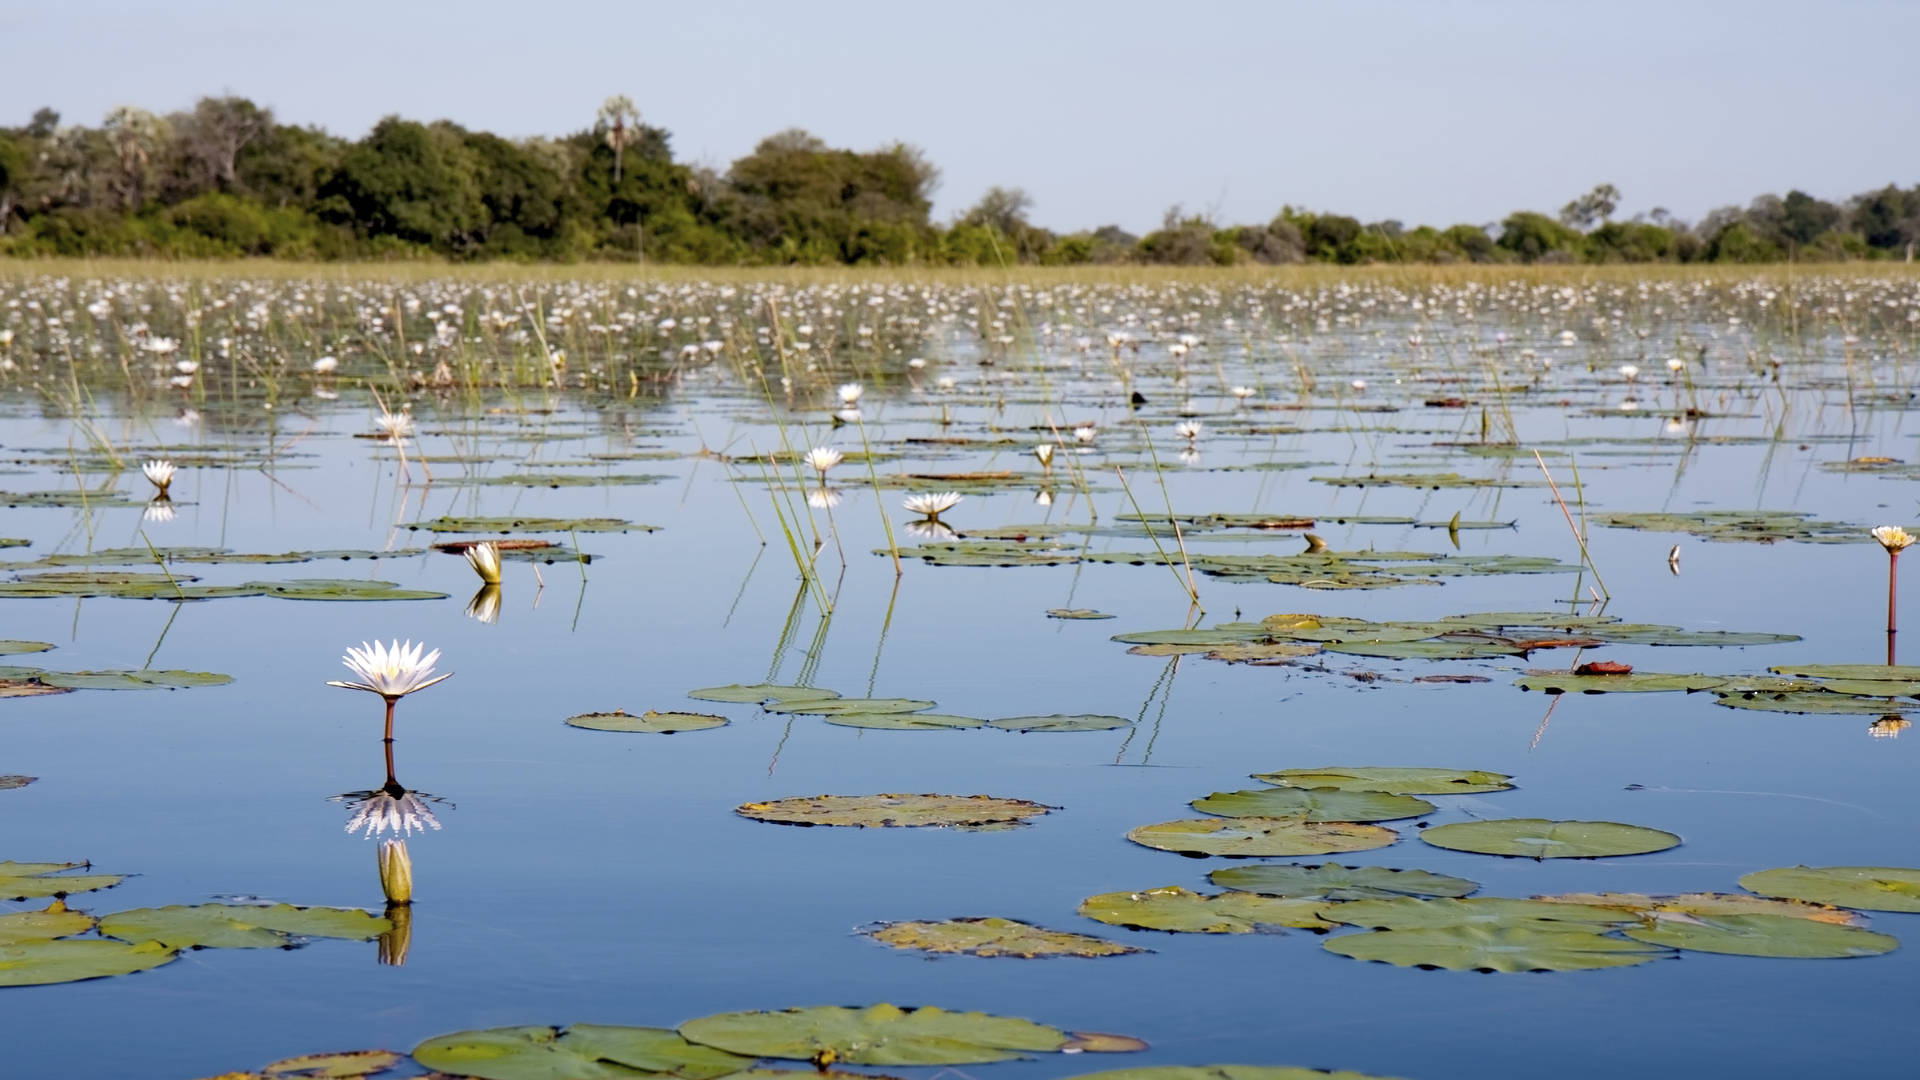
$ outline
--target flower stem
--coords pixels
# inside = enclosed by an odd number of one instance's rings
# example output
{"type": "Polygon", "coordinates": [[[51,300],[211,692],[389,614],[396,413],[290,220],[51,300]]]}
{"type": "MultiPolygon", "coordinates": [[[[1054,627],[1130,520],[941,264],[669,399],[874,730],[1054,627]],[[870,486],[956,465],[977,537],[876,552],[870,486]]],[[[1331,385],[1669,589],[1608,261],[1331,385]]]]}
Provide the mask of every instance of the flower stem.
{"type": "Polygon", "coordinates": [[[1889,551],[1889,571],[1887,632],[1890,636],[1896,633],[1897,566],[1898,551],[1889,551]]]}
{"type": "Polygon", "coordinates": [[[393,720],[395,705],[397,701],[397,697],[385,697],[385,725],[384,742],[390,747],[393,740],[393,720]]]}

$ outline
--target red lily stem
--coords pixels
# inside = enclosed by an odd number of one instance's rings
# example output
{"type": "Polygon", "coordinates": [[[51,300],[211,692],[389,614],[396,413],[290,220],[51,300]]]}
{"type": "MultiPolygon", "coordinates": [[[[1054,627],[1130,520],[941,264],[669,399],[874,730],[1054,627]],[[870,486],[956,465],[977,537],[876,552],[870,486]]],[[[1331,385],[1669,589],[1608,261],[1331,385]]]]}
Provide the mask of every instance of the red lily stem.
{"type": "Polygon", "coordinates": [[[393,751],[393,744],[390,737],[384,742],[386,773],[385,788],[392,788],[398,786],[395,774],[393,751]]]}
{"type": "Polygon", "coordinates": [[[390,746],[393,740],[393,723],[394,709],[398,698],[389,696],[385,698],[386,708],[384,741],[390,746]]]}

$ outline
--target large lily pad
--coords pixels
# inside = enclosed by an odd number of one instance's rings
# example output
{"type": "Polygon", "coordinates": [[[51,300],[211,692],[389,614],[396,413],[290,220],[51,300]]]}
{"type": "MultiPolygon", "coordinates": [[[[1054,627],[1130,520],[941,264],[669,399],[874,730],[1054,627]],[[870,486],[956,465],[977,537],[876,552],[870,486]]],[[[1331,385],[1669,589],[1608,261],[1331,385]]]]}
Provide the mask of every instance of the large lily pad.
{"type": "Polygon", "coordinates": [[[1127,838],[1144,846],[1191,856],[1268,857],[1315,855],[1374,849],[1396,842],[1399,834],[1383,826],[1341,822],[1309,822],[1301,818],[1236,817],[1179,820],[1137,827],[1127,833],[1127,838]]]}
{"type": "Polygon", "coordinates": [[[170,948],[278,948],[293,945],[296,938],[314,937],[367,941],[393,928],[392,921],[358,909],[306,908],[283,904],[260,906],[221,904],[134,909],[102,917],[99,928],[103,935],[131,942],[156,941],[170,948]]]}
{"type": "Polygon", "coordinates": [[[1913,682],[1920,681],[1920,666],[1840,663],[1809,663],[1805,664],[1786,664],[1769,667],[1770,671],[1783,675],[1822,679],[1860,680],[1913,682]]]}
{"type": "Polygon", "coordinates": [[[1761,895],[1866,910],[1920,913],[1920,868],[1847,866],[1815,868],[1801,866],[1760,871],[1743,876],[1738,882],[1742,887],[1761,895]]]}
{"type": "Polygon", "coordinates": [[[1323,647],[1329,652],[1383,659],[1423,659],[1427,660],[1476,659],[1525,655],[1527,650],[1517,645],[1493,641],[1457,640],[1419,640],[1403,642],[1357,643],[1333,643],[1323,647]]]}
{"type": "Polygon", "coordinates": [[[1096,714],[1052,714],[1000,718],[989,721],[989,725],[996,728],[1023,733],[1038,732],[1073,732],[1110,730],[1130,726],[1132,722],[1122,717],[1096,714]]]}
{"type": "Polygon", "coordinates": [[[412,1051],[413,1058],[422,1065],[444,1073],[492,1080],[608,1080],[659,1075],[705,1080],[732,1074],[751,1066],[752,1059],[690,1042],[671,1029],[580,1024],[563,1029],[539,1026],[497,1028],[447,1034],[426,1040],[412,1051]]]}
{"type": "Polygon", "coordinates": [[[96,939],[0,943],[0,986],[45,985],[127,974],[154,968],[174,960],[179,954],[174,950],[153,942],[134,944],[96,939]]]}
{"type": "Polygon", "coordinates": [[[1301,816],[1312,822],[1368,822],[1404,819],[1422,816],[1435,810],[1433,803],[1409,796],[1370,791],[1274,787],[1259,789],[1214,793],[1189,803],[1195,810],[1215,816],[1279,818],[1301,816]]]}
{"type": "Polygon", "coordinates": [[[1023,1057],[1026,1053],[1059,1051],[1069,1043],[1068,1033],[1030,1021],[975,1012],[948,1012],[935,1007],[905,1008],[881,1004],[863,1008],[826,1006],[769,1012],[726,1013],[685,1022],[678,1029],[688,1040],[745,1056],[870,1065],[949,1065],[986,1063],[1023,1057]]]}
{"type": "Polygon", "coordinates": [[[1331,921],[1372,929],[1400,930],[1475,924],[1502,926],[1546,924],[1538,928],[1590,931],[1636,922],[1637,915],[1617,908],[1496,897],[1459,899],[1453,898],[1426,899],[1405,897],[1391,899],[1363,900],[1326,904],[1320,912],[1331,921]]]}
{"type": "Polygon", "coordinates": [[[578,728],[617,732],[669,734],[702,730],[725,726],[728,722],[725,717],[699,713],[649,711],[637,716],[621,710],[610,712],[587,713],[568,717],[564,723],[578,728]]]}
{"type": "Polygon", "coordinates": [[[52,644],[43,642],[16,640],[0,640],[0,655],[28,654],[47,651],[56,647],[52,644]]]}
{"type": "Polygon", "coordinates": [[[69,910],[63,902],[55,900],[47,909],[19,912],[0,915],[0,946],[50,940],[81,934],[93,928],[96,920],[83,913],[69,910]]]}
{"type": "Polygon", "coordinates": [[[1405,930],[1380,930],[1334,937],[1323,944],[1328,951],[1360,960],[1383,962],[1399,966],[1508,973],[1583,970],[1637,965],[1672,953],[1665,948],[1597,933],[1563,929],[1545,929],[1533,924],[1513,926],[1465,924],[1405,930]]]}
{"type": "Polygon", "coordinates": [[[374,1049],[301,1055],[274,1062],[262,1068],[261,1074],[269,1080],[355,1080],[387,1071],[404,1061],[404,1055],[385,1050],[374,1049]]]}
{"type": "Polygon", "coordinates": [[[1147,951],[1088,935],[1046,929],[1016,920],[989,917],[882,923],[864,933],[894,948],[986,957],[1106,957],[1147,951]]]}
{"type": "Polygon", "coordinates": [[[1782,915],[1750,914],[1691,915],[1678,913],[1654,913],[1644,924],[1626,929],[1625,935],[1635,940],[1692,951],[1779,958],[1850,958],[1880,955],[1899,947],[1897,938],[1859,928],[1782,915]]]}
{"type": "Polygon", "coordinates": [[[1572,692],[1592,694],[1615,692],[1690,692],[1712,689],[1727,682],[1727,678],[1704,675],[1640,672],[1606,675],[1582,675],[1565,672],[1534,671],[1514,683],[1523,690],[1539,690],[1551,695],[1572,692]]]}
{"type": "Polygon", "coordinates": [[[599,532],[658,531],[658,526],[638,524],[615,518],[584,517],[580,518],[507,517],[442,517],[426,521],[410,523],[403,527],[412,530],[425,530],[435,533],[486,533],[599,532]]]}
{"type": "Polygon", "coordinates": [[[1896,702],[1883,698],[1856,697],[1822,690],[1771,692],[1764,690],[1729,693],[1715,692],[1715,704],[1743,710],[1815,715],[1877,715],[1920,707],[1913,703],[1896,702]]]}
{"type": "Polygon", "coordinates": [[[724,702],[761,704],[770,701],[788,701],[821,700],[841,697],[838,692],[821,688],[776,684],[730,685],[698,689],[688,692],[687,696],[699,700],[724,702]]]}
{"type": "Polygon", "coordinates": [[[91,867],[86,863],[28,863],[8,861],[0,863],[0,899],[21,900],[60,896],[112,887],[123,880],[123,876],[98,874],[74,875],[64,872],[91,867]]]}
{"type": "Polygon", "coordinates": [[[1210,896],[1173,886],[1133,892],[1116,892],[1091,896],[1081,902],[1078,913],[1101,922],[1136,929],[1191,933],[1235,933],[1276,932],[1282,927],[1324,929],[1334,925],[1317,912],[1321,901],[1270,897],[1238,890],[1210,896]]]}
{"type": "Polygon", "coordinates": [[[1350,867],[1329,863],[1317,866],[1298,864],[1261,864],[1231,867],[1211,872],[1208,879],[1217,886],[1266,895],[1333,901],[1384,899],[1399,897],[1464,897],[1478,889],[1478,884],[1467,879],[1416,869],[1400,869],[1384,867],[1350,867]]]}
{"type": "Polygon", "coordinates": [[[788,698],[771,701],[764,706],[769,712],[827,716],[868,714],[873,715],[912,713],[934,708],[936,702],[929,700],[897,698],[788,698]]]}
{"type": "Polygon", "coordinates": [[[1457,770],[1437,768],[1363,767],[1356,768],[1327,767],[1316,769],[1291,769],[1253,775],[1254,779],[1273,784],[1298,788],[1332,788],[1347,791],[1383,792],[1402,795],[1469,794],[1503,791],[1512,788],[1510,775],[1479,770],[1457,770]]]}
{"type": "Polygon", "coordinates": [[[826,723],[837,726],[889,730],[963,730],[983,727],[987,722],[978,718],[944,714],[920,713],[852,713],[824,716],[826,723]]]}
{"type": "Polygon", "coordinates": [[[0,790],[12,790],[26,787],[35,781],[37,777],[15,774],[0,775],[0,790]]]}
{"type": "Polygon", "coordinates": [[[232,676],[218,673],[147,669],[120,671],[78,671],[72,672],[42,671],[34,673],[33,678],[46,685],[70,689],[115,690],[170,689],[226,685],[234,681],[232,676]]]}
{"type": "Polygon", "coordinates": [[[1682,839],[1674,834],[1650,828],[1610,822],[1518,818],[1455,823],[1423,830],[1421,840],[1440,848],[1477,853],[1530,858],[1595,858],[1656,852],[1677,846],[1682,839]]]}
{"type": "Polygon", "coordinates": [[[1047,813],[1053,808],[1028,800],[976,795],[905,794],[882,794],[861,796],[823,795],[743,804],[735,809],[742,816],[771,823],[808,826],[906,827],[947,826],[977,827],[1016,824],[1047,813]]]}
{"type": "Polygon", "coordinates": [[[446,599],[449,594],[430,590],[401,588],[397,583],[377,580],[316,578],[271,582],[251,582],[247,587],[257,588],[264,595],[281,599],[311,601],[389,601],[446,599]]]}
{"type": "Polygon", "coordinates": [[[1692,915],[1734,915],[1761,914],[1802,918],[1839,925],[1855,925],[1864,922],[1864,917],[1852,910],[1798,901],[1767,898],[1747,894],[1707,893],[1656,895],[1611,893],[1576,893],[1536,896],[1534,900],[1590,906],[1612,907],[1636,914],[1673,913],[1692,915]]]}

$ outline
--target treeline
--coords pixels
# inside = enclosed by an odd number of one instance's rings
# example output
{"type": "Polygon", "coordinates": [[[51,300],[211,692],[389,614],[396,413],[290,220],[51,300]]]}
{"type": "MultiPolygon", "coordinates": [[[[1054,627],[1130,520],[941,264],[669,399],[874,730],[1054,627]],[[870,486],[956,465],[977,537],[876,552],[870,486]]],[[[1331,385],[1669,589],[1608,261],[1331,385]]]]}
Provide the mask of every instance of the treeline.
{"type": "Polygon", "coordinates": [[[357,142],[276,121],[271,111],[239,97],[209,98],[167,117],[129,106],[115,109],[96,127],[63,124],[57,112],[41,108],[24,127],[0,128],[0,254],[19,256],[274,257],[292,259],[419,258],[542,260],[640,260],[671,263],[949,265],[1136,263],[1181,265],[1318,262],[1750,262],[1909,258],[1920,239],[1920,187],[1889,186],[1834,204],[1794,190],[1683,223],[1662,211],[1614,221],[1619,192],[1604,183],[1552,214],[1519,210],[1497,223],[1414,227],[1286,208],[1269,223],[1233,227],[1171,209],[1159,229],[1137,237],[1115,226],[1061,235],[1030,222],[1031,199],[1017,188],[993,188],[969,211],[944,224],[930,216],[938,170],[904,142],[865,152],[835,148],[798,129],[770,136],[723,173],[674,161],[667,131],[644,124],[630,99],[608,98],[592,126],[560,138],[508,139],[443,121],[425,124],[389,116],[357,142]]]}

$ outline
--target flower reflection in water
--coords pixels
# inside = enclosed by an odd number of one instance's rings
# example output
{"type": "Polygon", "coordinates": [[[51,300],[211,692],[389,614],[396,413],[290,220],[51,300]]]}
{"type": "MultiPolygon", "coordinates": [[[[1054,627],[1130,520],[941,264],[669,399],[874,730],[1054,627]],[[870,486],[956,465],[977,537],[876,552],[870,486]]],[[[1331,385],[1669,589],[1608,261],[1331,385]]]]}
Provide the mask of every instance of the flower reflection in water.
{"type": "Polygon", "coordinates": [[[1912,722],[1897,714],[1888,714],[1880,717],[1870,724],[1868,729],[1871,736],[1877,738],[1897,738],[1901,732],[1912,726],[1912,722]]]}
{"type": "Polygon", "coordinates": [[[499,618],[502,598],[502,590],[498,584],[485,584],[477,591],[470,600],[465,610],[466,615],[488,625],[496,624],[499,618]]]}
{"type": "Polygon", "coordinates": [[[955,538],[956,534],[952,528],[934,519],[929,518],[916,520],[902,526],[906,534],[917,539],[945,541],[955,538]]]}
{"type": "Polygon", "coordinates": [[[170,498],[163,492],[150,500],[146,505],[143,511],[142,517],[147,523],[163,524],[173,521],[176,516],[176,510],[170,498]]]}
{"type": "Polygon", "coordinates": [[[344,831],[351,833],[362,833],[369,838],[379,838],[389,831],[400,837],[410,836],[414,831],[439,831],[442,827],[429,804],[446,802],[432,795],[406,789],[394,783],[379,789],[347,793],[334,797],[334,801],[344,802],[351,813],[344,831]]]}

